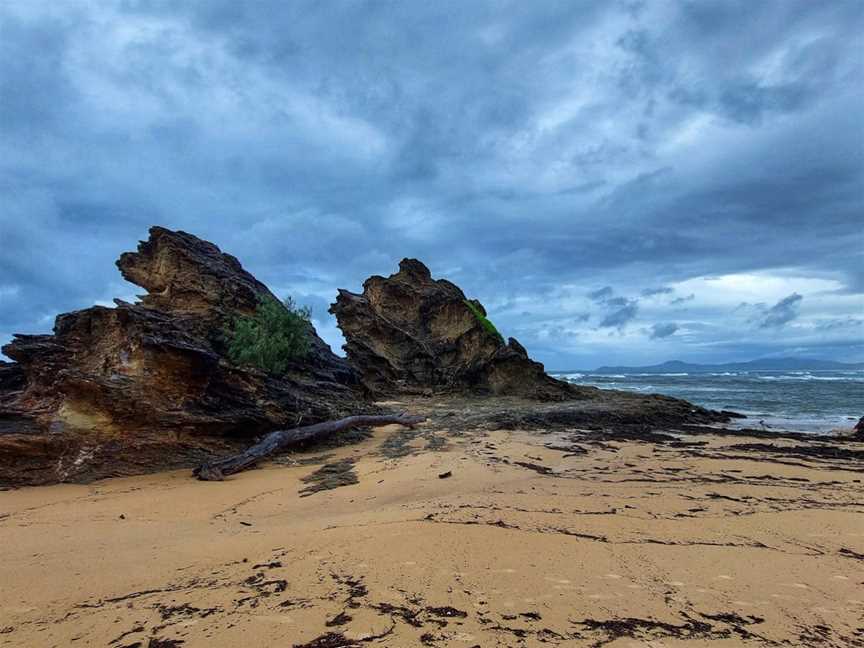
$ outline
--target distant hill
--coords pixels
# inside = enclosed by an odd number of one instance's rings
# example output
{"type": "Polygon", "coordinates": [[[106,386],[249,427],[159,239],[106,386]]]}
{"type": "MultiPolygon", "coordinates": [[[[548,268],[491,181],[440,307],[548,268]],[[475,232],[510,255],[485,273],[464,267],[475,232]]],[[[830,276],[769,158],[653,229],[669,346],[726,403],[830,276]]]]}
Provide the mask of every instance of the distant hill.
{"type": "Polygon", "coordinates": [[[847,370],[864,370],[864,363],[844,363],[832,361],[801,358],[768,358],[745,362],[716,364],[695,364],[674,360],[655,365],[645,366],[604,366],[591,371],[591,373],[612,374],[641,373],[695,373],[718,372],[763,371],[795,371],[828,370],[840,371],[847,370]]]}

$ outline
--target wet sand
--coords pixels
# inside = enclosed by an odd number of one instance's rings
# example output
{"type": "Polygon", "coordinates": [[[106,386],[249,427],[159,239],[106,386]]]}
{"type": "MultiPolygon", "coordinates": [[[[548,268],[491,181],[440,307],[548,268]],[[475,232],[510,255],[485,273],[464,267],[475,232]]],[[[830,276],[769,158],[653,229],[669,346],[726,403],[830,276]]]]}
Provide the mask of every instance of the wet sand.
{"type": "Polygon", "coordinates": [[[576,443],[568,433],[480,430],[454,432],[438,421],[412,432],[390,425],[355,445],[292,455],[219,483],[195,482],[188,471],[0,492],[0,646],[208,647],[213,646],[609,646],[613,647],[864,646],[864,463],[852,457],[789,456],[758,450],[761,439],[701,435],[666,444],[632,440],[576,443]]]}

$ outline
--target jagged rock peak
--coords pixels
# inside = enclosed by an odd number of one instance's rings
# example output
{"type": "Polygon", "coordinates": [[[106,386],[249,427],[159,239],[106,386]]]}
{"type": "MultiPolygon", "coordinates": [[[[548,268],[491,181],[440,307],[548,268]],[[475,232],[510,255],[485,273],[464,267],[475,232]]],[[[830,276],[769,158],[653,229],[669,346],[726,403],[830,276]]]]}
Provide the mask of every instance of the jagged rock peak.
{"type": "Polygon", "coordinates": [[[314,422],[370,409],[356,388],[356,377],[346,362],[334,355],[309,324],[310,354],[293,362],[284,375],[276,375],[231,363],[225,356],[224,326],[238,314],[253,311],[260,296],[272,293],[219,247],[190,234],[154,227],[136,252],[123,254],[117,264],[125,277],[150,291],[136,305],[116,300],[117,308],[97,306],[57,316],[53,335],[18,335],[2,350],[17,363],[0,363],[0,485],[74,480],[85,481],[113,474],[133,473],[199,463],[205,454],[233,443],[245,444],[255,435],[281,427],[314,422]]]}
{"type": "Polygon", "coordinates": [[[116,264],[125,279],[146,289],[149,293],[140,297],[143,305],[174,313],[203,313],[214,310],[249,311],[255,307],[260,296],[273,296],[266,286],[245,270],[235,257],[222,251],[214,244],[182,231],[174,231],[158,226],[150,227],[148,240],[139,242],[137,251],[122,253],[116,264]]]}
{"type": "Polygon", "coordinates": [[[404,258],[399,264],[399,274],[414,276],[421,280],[431,280],[431,272],[427,266],[417,259],[409,258],[404,258]]]}
{"type": "Polygon", "coordinates": [[[331,309],[346,339],[345,349],[350,362],[357,370],[364,385],[373,393],[456,391],[460,392],[510,394],[549,399],[574,398],[577,392],[568,385],[547,376],[541,364],[530,360],[523,346],[511,337],[508,343],[477,315],[487,315],[480,301],[469,300],[457,285],[444,279],[433,279],[428,267],[416,259],[402,259],[398,272],[388,277],[372,276],[364,282],[362,295],[341,290],[331,309]]]}

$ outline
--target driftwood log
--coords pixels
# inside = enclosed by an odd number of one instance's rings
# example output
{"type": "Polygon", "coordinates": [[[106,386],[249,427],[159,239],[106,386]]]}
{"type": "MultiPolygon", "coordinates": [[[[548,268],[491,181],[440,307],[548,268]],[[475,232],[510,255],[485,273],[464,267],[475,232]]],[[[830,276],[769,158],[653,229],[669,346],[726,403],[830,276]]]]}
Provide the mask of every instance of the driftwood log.
{"type": "Polygon", "coordinates": [[[303,442],[323,439],[337,432],[356,427],[377,426],[391,424],[397,424],[412,428],[417,424],[425,421],[425,417],[408,415],[404,413],[393,415],[358,415],[302,427],[275,431],[267,435],[260,441],[241,453],[201,465],[192,472],[199,480],[210,481],[222,481],[226,476],[246,470],[273,453],[289,446],[303,442]]]}

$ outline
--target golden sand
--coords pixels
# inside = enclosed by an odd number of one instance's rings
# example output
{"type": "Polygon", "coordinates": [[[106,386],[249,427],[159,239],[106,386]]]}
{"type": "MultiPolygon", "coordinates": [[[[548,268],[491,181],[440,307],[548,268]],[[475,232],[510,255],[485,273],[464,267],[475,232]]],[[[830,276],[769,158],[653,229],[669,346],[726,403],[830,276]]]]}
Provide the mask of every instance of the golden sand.
{"type": "Polygon", "coordinates": [[[635,442],[602,443],[576,455],[547,448],[552,436],[502,430],[411,441],[416,452],[394,459],[380,454],[381,443],[402,432],[398,427],[378,428],[373,438],[303,464],[276,463],[215,483],[196,482],[187,471],[109,480],[89,485],[62,485],[0,492],[0,646],[212,647],[227,646],[610,646],[614,648],[768,645],[864,646],[864,471],[807,460],[781,462],[729,449],[742,438],[714,437],[695,455],[690,449],[635,442]],[[302,479],[326,463],[353,457],[358,483],[301,497],[302,479]]]}

